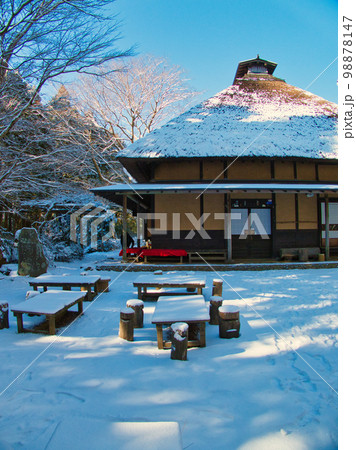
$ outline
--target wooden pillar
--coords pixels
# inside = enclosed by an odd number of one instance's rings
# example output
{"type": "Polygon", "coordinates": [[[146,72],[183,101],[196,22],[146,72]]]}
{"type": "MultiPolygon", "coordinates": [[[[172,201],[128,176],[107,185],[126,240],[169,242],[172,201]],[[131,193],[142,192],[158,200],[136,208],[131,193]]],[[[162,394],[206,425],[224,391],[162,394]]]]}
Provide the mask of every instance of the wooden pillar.
{"type": "Polygon", "coordinates": [[[122,242],[123,258],[122,256],[123,261],[127,261],[127,196],[123,194],[123,201],[122,222],[122,242]]]}
{"type": "Polygon", "coordinates": [[[55,322],[55,315],[51,314],[53,315],[49,315],[48,318],[49,334],[51,335],[55,335],[56,331],[55,322]]]}
{"type": "Polygon", "coordinates": [[[14,312],[15,317],[16,315],[17,323],[18,333],[20,333],[24,332],[23,323],[23,313],[14,312]]]}
{"type": "Polygon", "coordinates": [[[326,261],[329,260],[330,254],[330,247],[329,242],[330,238],[329,225],[329,199],[327,193],[325,196],[325,257],[326,261]]]}
{"type": "Polygon", "coordinates": [[[231,223],[231,196],[230,194],[226,194],[225,199],[225,228],[224,232],[227,239],[227,260],[230,264],[232,261],[232,244],[231,223]]]}
{"type": "Polygon", "coordinates": [[[141,242],[140,235],[141,237],[140,231],[141,223],[140,225],[141,218],[140,220],[138,213],[136,216],[136,222],[137,238],[137,247],[140,248],[141,246],[141,242]]]}
{"type": "Polygon", "coordinates": [[[156,324],[157,337],[158,349],[162,349],[164,348],[163,337],[163,332],[162,325],[160,324],[156,324]]]}

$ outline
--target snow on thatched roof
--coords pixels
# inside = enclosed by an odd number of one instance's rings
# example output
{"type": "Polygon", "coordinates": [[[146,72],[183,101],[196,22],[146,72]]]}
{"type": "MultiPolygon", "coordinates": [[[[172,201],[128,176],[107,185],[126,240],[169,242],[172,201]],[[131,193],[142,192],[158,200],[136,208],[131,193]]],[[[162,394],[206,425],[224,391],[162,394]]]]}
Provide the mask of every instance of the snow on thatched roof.
{"type": "Polygon", "coordinates": [[[167,158],[206,157],[293,157],[325,159],[337,159],[337,105],[302,89],[294,87],[271,75],[262,75],[248,74],[226,89],[174,119],[121,151],[119,157],[128,158],[167,158]]]}

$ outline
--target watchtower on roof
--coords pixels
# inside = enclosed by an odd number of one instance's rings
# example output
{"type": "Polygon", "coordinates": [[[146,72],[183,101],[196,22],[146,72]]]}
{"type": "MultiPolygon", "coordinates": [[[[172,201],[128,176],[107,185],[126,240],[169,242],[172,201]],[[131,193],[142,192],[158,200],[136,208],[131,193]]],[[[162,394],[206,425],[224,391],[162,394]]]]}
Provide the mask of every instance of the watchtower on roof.
{"type": "Polygon", "coordinates": [[[268,75],[272,75],[274,71],[278,64],[267,60],[261,59],[257,53],[257,57],[253,59],[240,62],[237,69],[234,80],[233,84],[236,84],[237,79],[241,79],[247,74],[268,75]]]}

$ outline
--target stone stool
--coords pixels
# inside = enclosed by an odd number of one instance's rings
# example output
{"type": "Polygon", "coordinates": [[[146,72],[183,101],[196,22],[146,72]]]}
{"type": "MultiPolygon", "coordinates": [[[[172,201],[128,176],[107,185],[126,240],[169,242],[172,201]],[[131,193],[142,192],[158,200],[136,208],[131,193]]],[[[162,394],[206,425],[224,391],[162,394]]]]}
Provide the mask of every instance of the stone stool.
{"type": "Polygon", "coordinates": [[[212,295],[215,296],[222,296],[223,284],[223,280],[219,279],[215,279],[213,280],[213,284],[212,295]]]}
{"type": "Polygon", "coordinates": [[[126,308],[120,311],[120,318],[119,337],[126,340],[131,341],[135,340],[134,339],[134,311],[130,308],[126,308]]]}
{"type": "Polygon", "coordinates": [[[9,314],[8,303],[0,303],[0,329],[9,328],[9,314]]]}
{"type": "Polygon", "coordinates": [[[126,302],[126,307],[130,309],[131,307],[134,312],[134,328],[143,328],[144,314],[143,310],[144,308],[144,303],[142,300],[136,299],[131,299],[126,302]]]}
{"type": "Polygon", "coordinates": [[[210,318],[209,323],[213,325],[218,325],[219,323],[219,307],[222,306],[223,298],[220,296],[215,295],[210,298],[210,306],[209,310],[210,318]]]}
{"type": "Polygon", "coordinates": [[[109,277],[101,277],[97,282],[96,286],[97,288],[97,292],[101,293],[102,292],[109,292],[109,283],[111,280],[111,278],[109,277]]]}
{"type": "Polygon", "coordinates": [[[226,339],[232,338],[239,337],[240,326],[239,315],[239,311],[237,307],[233,305],[223,305],[219,307],[219,337],[222,338],[228,338],[226,339]]]}
{"type": "Polygon", "coordinates": [[[171,325],[172,334],[171,343],[172,341],[171,348],[171,359],[176,360],[187,360],[188,333],[189,327],[187,323],[182,322],[178,322],[171,325]]]}

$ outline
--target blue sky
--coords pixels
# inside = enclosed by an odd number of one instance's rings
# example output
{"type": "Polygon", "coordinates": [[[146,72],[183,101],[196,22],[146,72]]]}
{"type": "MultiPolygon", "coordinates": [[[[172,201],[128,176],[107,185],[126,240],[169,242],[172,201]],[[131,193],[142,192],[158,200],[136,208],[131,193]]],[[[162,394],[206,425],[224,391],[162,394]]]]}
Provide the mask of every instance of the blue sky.
{"type": "MultiPolygon", "coordinates": [[[[118,42],[123,49],[136,44],[138,53],[167,57],[170,63],[178,65],[184,69],[192,87],[202,93],[200,100],[208,98],[232,84],[237,66],[240,61],[254,58],[258,53],[261,58],[278,63],[274,74],[288,83],[304,89],[337,57],[337,0],[266,0],[116,0],[112,12],[119,13],[123,38],[118,42]]],[[[310,86],[308,90],[328,100],[337,102],[337,60],[333,65],[310,86]]]]}

